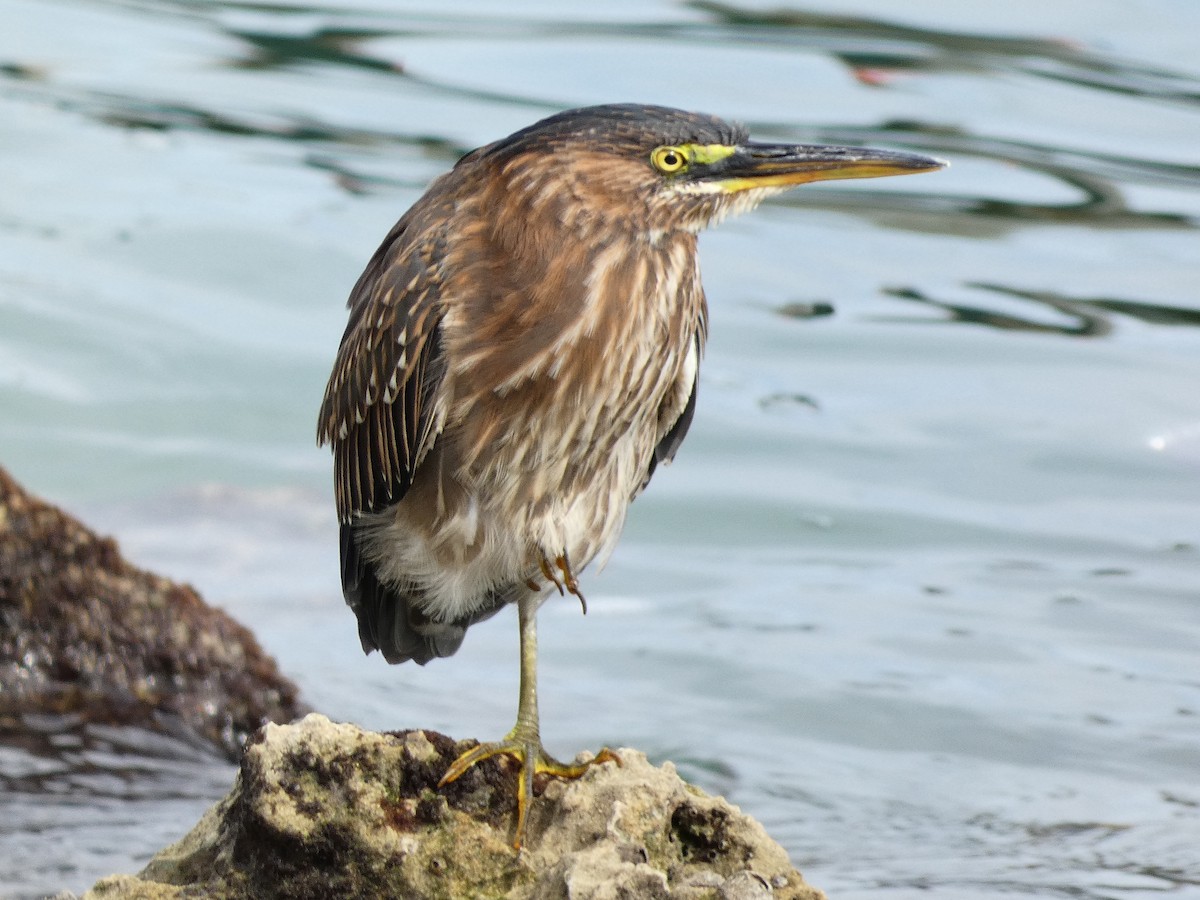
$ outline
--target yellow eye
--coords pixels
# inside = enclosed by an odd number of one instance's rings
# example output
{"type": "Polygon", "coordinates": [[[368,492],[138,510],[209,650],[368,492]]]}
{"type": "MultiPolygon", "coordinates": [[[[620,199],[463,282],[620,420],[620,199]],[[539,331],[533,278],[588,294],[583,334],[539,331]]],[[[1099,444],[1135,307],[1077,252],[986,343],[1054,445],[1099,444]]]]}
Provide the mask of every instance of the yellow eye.
{"type": "Polygon", "coordinates": [[[651,155],[651,162],[656,169],[665,174],[675,174],[686,168],[688,161],[686,154],[680,147],[664,146],[654,150],[651,155]]]}

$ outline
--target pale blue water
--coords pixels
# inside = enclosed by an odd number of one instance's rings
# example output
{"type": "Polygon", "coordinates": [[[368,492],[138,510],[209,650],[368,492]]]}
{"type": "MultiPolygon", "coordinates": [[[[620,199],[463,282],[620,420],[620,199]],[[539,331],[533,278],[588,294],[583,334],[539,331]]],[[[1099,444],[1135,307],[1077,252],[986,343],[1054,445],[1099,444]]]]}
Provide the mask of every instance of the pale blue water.
{"type": "MultiPolygon", "coordinates": [[[[935,0],[814,3],[779,14],[774,4],[277,4],[0,1],[0,461],[27,485],[117,535],[134,560],[192,584],[250,625],[322,713],[379,728],[424,726],[485,739],[508,729],[516,702],[516,617],[502,616],[472,630],[458,656],[422,669],[363,657],[339,593],[328,454],[312,446],[316,411],[344,320],[343,298],[389,225],[457,155],[562,107],[618,100],[660,102],[743,119],[759,137],[881,144],[942,155],[953,167],[936,175],[804,188],[706,236],[701,246],[713,320],[696,421],[684,450],[638,503],[613,563],[586,578],[589,610],[553,602],[542,611],[543,722],[547,744],[561,756],[605,743],[638,746],[763,819],[811,880],[837,898],[1200,897],[1200,5],[1173,0],[974,4],[935,0]],[[798,319],[787,306],[831,303],[832,316],[798,319]]],[[[0,897],[38,896],[138,866],[225,790],[231,769],[147,736],[99,734],[55,756],[11,748],[0,753],[0,897]]]]}

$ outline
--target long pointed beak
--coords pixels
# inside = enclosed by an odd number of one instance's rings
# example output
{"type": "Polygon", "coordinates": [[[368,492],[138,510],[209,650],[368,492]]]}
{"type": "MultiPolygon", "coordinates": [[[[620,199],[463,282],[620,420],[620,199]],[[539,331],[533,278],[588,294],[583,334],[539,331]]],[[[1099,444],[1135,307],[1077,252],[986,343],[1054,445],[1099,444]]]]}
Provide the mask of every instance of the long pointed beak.
{"type": "Polygon", "coordinates": [[[784,187],[822,180],[880,177],[928,172],[945,167],[947,163],[935,158],[912,153],[859,147],[749,143],[738,148],[722,162],[720,170],[713,173],[712,179],[730,192],[763,187],[784,187]]]}

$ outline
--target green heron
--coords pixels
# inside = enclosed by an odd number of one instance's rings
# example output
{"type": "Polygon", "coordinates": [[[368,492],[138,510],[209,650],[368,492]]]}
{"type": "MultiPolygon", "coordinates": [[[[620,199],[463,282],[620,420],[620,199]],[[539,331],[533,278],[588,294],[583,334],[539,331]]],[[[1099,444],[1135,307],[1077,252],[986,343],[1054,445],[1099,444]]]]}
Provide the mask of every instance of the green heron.
{"type": "Polygon", "coordinates": [[[790,186],[818,180],[873,177],[930,171],[943,164],[926,156],[875,149],[751,142],[745,129],[710,116],[630,103],[564,111],[468,154],[437,180],[391,229],[351,292],[347,325],[320,412],[318,441],[332,444],[344,595],[356,615],[364,652],[378,649],[390,664],[449,656],[459,648],[468,627],[516,603],[520,635],[520,692],[516,725],[501,742],[481,744],[455,761],[442,780],[450,783],[484,758],[507,753],[520,761],[515,846],[522,841],[536,773],[575,778],[597,761],[620,761],[607,749],[585,764],[562,764],[545,753],[540,740],[536,680],[536,612],[553,590],[583,598],[577,577],[594,560],[605,560],[619,536],[630,504],[677,451],[692,421],[708,315],[697,259],[697,232],[790,186]]]}

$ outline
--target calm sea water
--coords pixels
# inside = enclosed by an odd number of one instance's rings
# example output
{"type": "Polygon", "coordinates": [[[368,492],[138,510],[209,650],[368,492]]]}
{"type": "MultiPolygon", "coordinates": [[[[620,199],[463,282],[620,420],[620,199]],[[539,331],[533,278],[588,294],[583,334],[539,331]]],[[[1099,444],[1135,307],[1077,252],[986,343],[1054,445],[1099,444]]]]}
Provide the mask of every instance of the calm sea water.
{"type": "MultiPolygon", "coordinates": [[[[701,245],[713,320],[698,414],[686,447],[635,507],[625,538],[607,570],[587,573],[588,616],[572,600],[542,609],[543,728],[550,750],[565,756],[604,744],[637,746],[762,819],[811,880],[837,898],[1200,897],[1200,6],[1186,0],[971,4],[940,0],[773,3],[310,3],[0,0],[0,461],[28,485],[117,536],[134,561],[188,582],[251,626],[321,712],[375,728],[430,727],[458,736],[496,737],[510,726],[517,696],[515,615],[474,628],[458,656],[420,669],[363,657],[339,592],[328,456],[312,445],[317,405],[344,324],[343,298],[389,225],[457,155],[563,107],[619,100],[665,103],[743,119],[759,138],[879,144],[942,155],[953,167],[934,176],[806,187],[706,236],[701,245]]],[[[0,897],[30,898],[138,867],[228,788],[231,767],[157,737],[93,730],[63,744],[28,740],[0,751],[0,897]]]]}

